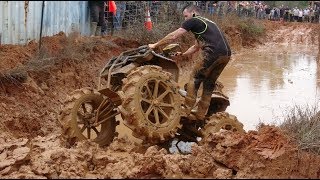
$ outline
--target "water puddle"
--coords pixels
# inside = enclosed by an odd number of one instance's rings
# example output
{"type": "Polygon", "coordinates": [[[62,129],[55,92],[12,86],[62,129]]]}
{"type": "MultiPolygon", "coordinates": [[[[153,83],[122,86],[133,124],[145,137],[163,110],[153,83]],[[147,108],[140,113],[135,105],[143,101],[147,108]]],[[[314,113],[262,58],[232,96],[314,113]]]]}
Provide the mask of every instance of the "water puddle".
{"type": "Polygon", "coordinates": [[[222,73],[219,79],[224,85],[224,92],[229,98],[231,104],[226,111],[237,116],[238,120],[242,122],[246,131],[256,129],[256,125],[260,122],[267,124],[279,124],[285,116],[287,111],[295,105],[314,105],[319,99],[319,95],[320,73],[317,73],[317,64],[316,60],[318,50],[316,46],[295,45],[293,46],[285,44],[268,44],[252,50],[246,50],[238,54],[233,55],[232,59],[222,73]]]}

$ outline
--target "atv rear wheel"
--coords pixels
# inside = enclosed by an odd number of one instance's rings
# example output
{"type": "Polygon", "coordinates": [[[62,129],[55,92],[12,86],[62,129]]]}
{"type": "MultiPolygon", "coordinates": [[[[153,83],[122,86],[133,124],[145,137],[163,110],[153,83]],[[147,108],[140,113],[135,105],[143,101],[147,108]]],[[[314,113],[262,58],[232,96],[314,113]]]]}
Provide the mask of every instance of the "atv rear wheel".
{"type": "Polygon", "coordinates": [[[180,96],[178,93],[178,86],[173,79],[172,74],[168,73],[158,66],[147,65],[145,66],[139,67],[127,76],[123,81],[124,84],[122,89],[124,97],[122,105],[123,109],[127,112],[124,114],[122,113],[124,121],[126,126],[133,130],[133,135],[138,138],[142,139],[146,142],[155,144],[158,143],[163,142],[175,136],[175,134],[180,127],[181,129],[180,120],[180,111],[181,105],[180,96]]]}
{"type": "Polygon", "coordinates": [[[82,140],[91,139],[97,143],[102,146],[110,144],[116,135],[115,130],[117,123],[114,115],[116,112],[113,108],[112,104],[109,100],[104,98],[100,93],[96,92],[91,88],[84,88],[73,91],[67,99],[62,110],[59,115],[59,120],[63,127],[63,134],[67,139],[68,143],[72,145],[77,141],[82,140]]]}
{"type": "Polygon", "coordinates": [[[210,134],[218,132],[222,129],[232,131],[234,132],[245,133],[245,131],[243,128],[243,124],[237,120],[236,116],[230,114],[226,112],[218,112],[210,117],[210,118],[206,124],[201,130],[202,135],[202,139],[206,140],[206,139],[210,134]]]}

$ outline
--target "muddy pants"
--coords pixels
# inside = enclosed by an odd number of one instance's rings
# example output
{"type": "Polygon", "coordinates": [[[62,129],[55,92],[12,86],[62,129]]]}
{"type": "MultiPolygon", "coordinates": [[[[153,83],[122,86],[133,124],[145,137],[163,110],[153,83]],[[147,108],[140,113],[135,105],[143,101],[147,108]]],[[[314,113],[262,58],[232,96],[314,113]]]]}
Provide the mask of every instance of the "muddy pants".
{"type": "Polygon", "coordinates": [[[92,22],[96,22],[98,23],[97,26],[101,26],[101,31],[104,32],[107,30],[107,26],[105,21],[105,17],[104,6],[99,4],[95,3],[89,1],[90,14],[92,19],[92,22]]]}
{"type": "Polygon", "coordinates": [[[195,67],[192,73],[189,81],[187,87],[186,105],[189,111],[190,112],[194,105],[196,101],[197,93],[202,82],[203,84],[203,92],[200,100],[198,104],[198,110],[196,114],[200,117],[204,117],[207,111],[210,104],[211,98],[212,93],[215,87],[215,83],[216,81],[227,64],[229,62],[231,53],[230,52],[226,53],[215,53],[209,48],[205,48],[202,53],[201,57],[202,59],[202,63],[195,67]]]}

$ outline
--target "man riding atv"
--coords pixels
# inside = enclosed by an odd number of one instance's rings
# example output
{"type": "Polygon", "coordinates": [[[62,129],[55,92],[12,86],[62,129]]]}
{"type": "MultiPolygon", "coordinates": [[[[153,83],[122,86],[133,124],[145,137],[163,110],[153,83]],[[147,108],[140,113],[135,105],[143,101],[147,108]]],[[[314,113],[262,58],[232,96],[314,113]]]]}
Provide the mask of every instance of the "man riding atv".
{"type": "Polygon", "coordinates": [[[195,44],[189,48],[186,52],[183,53],[179,52],[175,54],[178,56],[188,56],[195,53],[201,49],[201,63],[195,66],[192,73],[188,84],[187,85],[186,108],[187,106],[186,112],[191,119],[197,119],[202,120],[204,119],[210,104],[211,96],[215,86],[215,83],[222,71],[230,60],[231,52],[228,42],[219,28],[215,23],[208,19],[200,16],[199,10],[196,6],[191,4],[184,7],[183,9],[183,13],[185,20],[180,28],[172,32],[156,43],[147,45],[153,50],[159,46],[172,42],[190,30],[196,37],[195,44]],[[193,109],[195,105],[197,93],[202,82],[203,84],[203,92],[197,109],[193,109]]]}

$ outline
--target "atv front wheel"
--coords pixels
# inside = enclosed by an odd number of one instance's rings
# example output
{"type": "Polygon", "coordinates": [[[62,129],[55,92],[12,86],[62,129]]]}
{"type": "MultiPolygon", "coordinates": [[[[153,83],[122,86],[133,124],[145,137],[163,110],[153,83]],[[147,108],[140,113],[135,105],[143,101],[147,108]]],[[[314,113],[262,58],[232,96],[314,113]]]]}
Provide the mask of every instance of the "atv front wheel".
{"type": "Polygon", "coordinates": [[[158,143],[163,142],[175,136],[178,128],[181,128],[180,121],[180,111],[181,105],[180,96],[178,93],[178,87],[170,73],[163,70],[160,66],[147,65],[139,67],[127,76],[127,78],[123,80],[123,87],[122,89],[124,97],[122,105],[123,108],[126,112],[123,118],[126,126],[133,130],[133,135],[149,143],[158,143]]]}
{"type": "Polygon", "coordinates": [[[63,107],[59,115],[59,121],[62,125],[63,129],[63,135],[66,137],[69,144],[73,145],[77,141],[82,140],[91,139],[97,143],[102,146],[110,144],[116,135],[115,130],[117,124],[115,117],[116,112],[112,104],[109,100],[104,98],[100,93],[96,92],[91,88],[83,88],[74,91],[70,95],[65,102],[63,107]]]}

